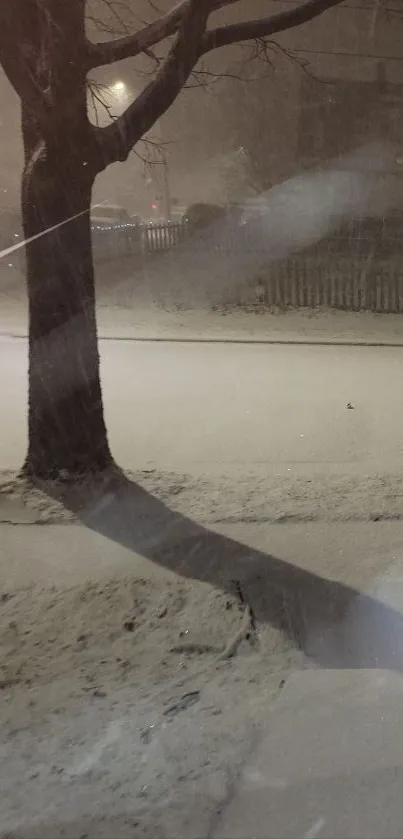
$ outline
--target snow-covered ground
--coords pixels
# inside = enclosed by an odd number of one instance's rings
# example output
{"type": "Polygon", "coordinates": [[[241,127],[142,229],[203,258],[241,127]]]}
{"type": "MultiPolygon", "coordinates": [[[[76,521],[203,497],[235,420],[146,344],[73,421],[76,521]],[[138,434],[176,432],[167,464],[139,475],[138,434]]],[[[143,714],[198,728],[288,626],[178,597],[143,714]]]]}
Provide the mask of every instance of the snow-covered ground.
{"type": "Polygon", "coordinates": [[[1,839],[147,839],[254,837],[395,837],[402,818],[400,789],[403,763],[400,732],[403,655],[403,480],[401,476],[403,400],[402,380],[403,346],[332,346],[337,334],[357,339],[357,323],[367,334],[399,337],[400,319],[294,315],[289,317],[157,313],[154,322],[127,309],[100,309],[102,381],[111,446],[118,462],[133,473],[121,486],[109,485],[99,495],[83,494],[84,504],[64,502],[14,482],[10,471],[21,465],[25,450],[27,351],[23,310],[13,305],[0,316],[0,467],[4,474],[0,489],[0,683],[1,839]],[[271,334],[320,336],[326,345],[232,343],[234,338],[271,334]],[[143,340],[151,327],[162,341],[143,340]],[[180,334],[193,340],[179,343],[180,334]]]}
{"type": "MultiPolygon", "coordinates": [[[[198,533],[176,555],[177,573],[159,572],[139,555],[74,524],[38,526],[27,521],[24,525],[1,525],[1,615],[0,836],[4,839],[151,839],[257,837],[338,836],[395,839],[402,816],[400,792],[403,766],[400,726],[403,689],[401,676],[402,620],[401,523],[233,525],[211,531],[207,544],[210,566],[235,570],[240,556],[261,565],[254,596],[265,605],[265,621],[245,623],[244,606],[233,594],[181,576],[181,565],[196,561],[198,533]],[[278,626],[278,617],[289,617],[290,628],[299,615],[291,607],[299,601],[301,639],[321,627],[315,621],[328,615],[328,634],[313,634],[319,655],[313,668],[296,647],[278,626]],[[279,578],[273,552],[282,557],[283,571],[279,578]],[[335,652],[345,656],[344,666],[336,663],[335,652]],[[365,598],[358,591],[372,592],[375,599],[365,598]]],[[[133,506],[133,528],[142,523],[133,506]]]]}
{"type": "MultiPolygon", "coordinates": [[[[118,462],[128,469],[158,468],[184,472],[225,471],[234,467],[305,474],[317,468],[333,471],[377,472],[400,469],[402,450],[403,390],[401,386],[403,349],[385,347],[264,346],[212,343],[158,343],[127,340],[103,340],[100,344],[106,418],[112,447],[118,462]]],[[[26,406],[27,347],[26,340],[2,336],[0,359],[0,384],[3,408],[0,417],[0,462],[4,468],[17,468],[23,456],[26,432],[26,406]]]]}
{"type": "MultiPolygon", "coordinates": [[[[365,312],[350,312],[338,310],[294,310],[271,312],[263,307],[237,308],[213,310],[207,307],[178,307],[168,302],[166,306],[160,305],[136,293],[126,292],[122,297],[118,289],[115,295],[108,290],[106,294],[99,293],[98,314],[99,333],[101,337],[121,339],[127,338],[207,341],[218,341],[306,343],[329,343],[403,345],[403,315],[365,312]]],[[[2,295],[0,311],[0,335],[27,335],[28,327],[26,294],[24,290],[17,298],[13,295],[2,295]]],[[[124,290],[132,286],[130,278],[123,281],[124,290]]]]}

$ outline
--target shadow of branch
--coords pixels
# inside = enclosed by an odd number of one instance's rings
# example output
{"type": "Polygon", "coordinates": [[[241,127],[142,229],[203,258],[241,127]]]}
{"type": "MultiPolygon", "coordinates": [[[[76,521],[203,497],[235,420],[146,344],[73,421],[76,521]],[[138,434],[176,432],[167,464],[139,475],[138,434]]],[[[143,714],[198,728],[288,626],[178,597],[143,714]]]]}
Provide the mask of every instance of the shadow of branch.
{"type": "Polygon", "coordinates": [[[94,484],[53,489],[46,486],[46,491],[70,509],[84,525],[155,563],[181,576],[209,583],[232,594],[241,592],[243,602],[252,612],[256,625],[268,625],[279,630],[298,648],[322,667],[375,668],[403,670],[403,617],[396,609],[354,588],[325,578],[206,528],[170,508],[118,471],[105,481],[94,484]]]}

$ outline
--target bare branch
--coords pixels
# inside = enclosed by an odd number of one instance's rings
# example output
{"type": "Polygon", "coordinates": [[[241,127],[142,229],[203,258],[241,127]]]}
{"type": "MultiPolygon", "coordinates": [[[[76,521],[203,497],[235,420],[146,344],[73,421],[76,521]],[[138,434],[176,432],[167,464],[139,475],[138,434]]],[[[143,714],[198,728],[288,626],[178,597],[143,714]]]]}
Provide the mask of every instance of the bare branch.
{"type": "Polygon", "coordinates": [[[261,19],[231,24],[206,31],[209,14],[218,8],[238,0],[183,0],[163,20],[172,22],[172,17],[186,10],[176,41],[154,79],[116,121],[108,127],[96,130],[94,137],[98,152],[94,151],[100,170],[112,162],[125,160],[133,147],[171,105],[185,85],[199,58],[214,49],[235,43],[251,40],[260,41],[274,34],[308,22],[328,9],[340,4],[343,0],[310,0],[289,10],[261,19]]]}
{"type": "MultiPolygon", "coordinates": [[[[159,17],[154,21],[133,34],[105,42],[94,44],[88,43],[88,70],[104,65],[108,65],[127,58],[136,56],[147,51],[163,40],[175,34],[181,25],[189,8],[191,0],[182,0],[168,13],[159,17]]],[[[210,12],[241,1],[239,0],[212,0],[210,12]]]]}
{"type": "Polygon", "coordinates": [[[108,101],[108,94],[109,90],[107,86],[94,80],[87,80],[87,89],[89,93],[96,125],[100,127],[100,121],[99,116],[100,112],[104,112],[108,120],[112,121],[116,119],[116,115],[112,107],[108,101]]]}
{"type": "Polygon", "coordinates": [[[115,122],[103,129],[96,129],[95,137],[100,155],[99,165],[101,170],[111,162],[124,161],[134,146],[150,129],[173,102],[185,84],[197,61],[200,53],[200,47],[206,28],[208,18],[215,0],[188,0],[186,12],[176,40],[166,59],[154,79],[115,122]]]}
{"type": "Polygon", "coordinates": [[[264,40],[269,36],[302,24],[311,20],[331,8],[340,4],[343,0],[310,0],[289,10],[261,19],[231,24],[211,30],[205,30],[211,12],[233,0],[183,0],[167,17],[172,20],[172,15],[185,7],[186,11],[175,43],[155,78],[117,120],[107,128],[96,129],[95,140],[98,147],[98,163],[100,170],[112,162],[125,160],[132,148],[170,106],[186,83],[200,57],[214,49],[239,42],[264,40]]]}
{"type": "MultiPolygon", "coordinates": [[[[184,89],[204,88],[204,89],[219,85],[222,81],[229,80],[236,81],[240,83],[248,83],[261,80],[268,77],[268,73],[260,73],[255,76],[247,75],[242,72],[242,66],[238,72],[229,70],[222,72],[216,73],[206,68],[201,67],[198,69],[194,69],[190,75],[189,80],[184,86],[184,89]]],[[[273,66],[273,62],[269,62],[268,57],[266,55],[263,62],[270,65],[270,73],[272,72],[273,66]]],[[[267,44],[267,52],[269,48],[267,44]]]]}
{"type": "Polygon", "coordinates": [[[281,54],[292,63],[298,67],[306,76],[316,82],[323,85],[329,84],[329,80],[325,79],[315,74],[310,68],[308,60],[300,57],[292,50],[286,48],[276,41],[270,40],[263,40],[262,45],[262,49],[266,50],[267,49],[275,53],[277,52],[281,54]]]}
{"type": "Polygon", "coordinates": [[[245,21],[216,28],[207,32],[204,37],[201,49],[201,55],[221,47],[253,39],[260,39],[303,24],[319,16],[325,11],[335,6],[340,5],[343,0],[306,0],[308,1],[293,8],[265,18],[249,21],[245,21]]]}

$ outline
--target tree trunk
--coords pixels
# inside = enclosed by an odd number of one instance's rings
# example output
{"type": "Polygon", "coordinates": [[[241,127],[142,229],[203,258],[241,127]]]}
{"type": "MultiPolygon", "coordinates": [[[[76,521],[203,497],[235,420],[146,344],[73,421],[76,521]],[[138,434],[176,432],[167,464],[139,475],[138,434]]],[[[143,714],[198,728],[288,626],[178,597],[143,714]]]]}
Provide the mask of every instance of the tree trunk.
{"type": "Polygon", "coordinates": [[[28,132],[24,133],[26,160],[22,192],[22,213],[25,238],[39,236],[26,245],[29,309],[29,378],[28,451],[23,472],[31,477],[44,479],[67,478],[73,480],[89,473],[97,473],[112,464],[104,418],[99,372],[90,217],[91,194],[93,178],[81,156],[68,153],[49,153],[44,143],[31,144],[28,132]]]}

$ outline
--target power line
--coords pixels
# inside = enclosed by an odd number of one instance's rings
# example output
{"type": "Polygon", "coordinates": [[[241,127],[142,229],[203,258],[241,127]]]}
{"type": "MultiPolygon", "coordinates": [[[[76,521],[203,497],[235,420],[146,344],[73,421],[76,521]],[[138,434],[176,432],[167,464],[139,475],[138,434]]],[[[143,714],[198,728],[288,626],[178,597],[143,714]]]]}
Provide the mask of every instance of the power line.
{"type": "MultiPolygon", "coordinates": [[[[334,6],[331,10],[348,10],[369,11],[376,12],[378,7],[374,4],[364,5],[352,5],[344,3],[339,4],[341,5],[334,6]]],[[[385,7],[381,7],[380,11],[385,12],[394,13],[398,15],[402,15],[398,8],[385,7]]],[[[292,5],[295,7],[295,0],[273,0],[273,2],[278,3],[292,5]]]]}
{"type": "Polygon", "coordinates": [[[335,51],[321,50],[297,48],[294,48],[289,51],[295,53],[301,53],[334,56],[352,57],[365,59],[369,59],[381,61],[394,61],[403,62],[403,56],[395,56],[379,55],[363,53],[356,53],[345,51],[335,51]]]}

